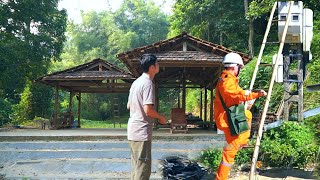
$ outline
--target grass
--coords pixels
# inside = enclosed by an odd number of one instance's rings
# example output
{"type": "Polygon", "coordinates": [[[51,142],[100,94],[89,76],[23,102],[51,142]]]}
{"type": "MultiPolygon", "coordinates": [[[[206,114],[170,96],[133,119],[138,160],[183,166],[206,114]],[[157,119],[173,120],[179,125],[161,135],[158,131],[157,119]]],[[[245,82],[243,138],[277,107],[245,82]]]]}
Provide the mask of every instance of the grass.
{"type": "Polygon", "coordinates": [[[119,118],[121,119],[113,120],[109,120],[99,121],[93,120],[81,119],[81,128],[127,128],[127,123],[128,119],[126,118],[119,118]]]}
{"type": "MultiPolygon", "coordinates": [[[[127,127],[128,117],[126,116],[124,116],[119,118],[106,120],[95,120],[81,119],[81,128],[122,128],[126,129],[127,127]]],[[[21,123],[22,126],[26,126],[33,127],[41,128],[39,121],[40,120],[31,120],[21,123]]],[[[77,121],[77,119],[74,120],[77,121]]],[[[49,124],[49,122],[46,123],[49,124]]],[[[48,121],[50,120],[45,120],[48,121]]]]}
{"type": "Polygon", "coordinates": [[[81,128],[127,128],[127,123],[113,121],[109,120],[103,121],[97,121],[91,120],[81,119],[81,128]]]}

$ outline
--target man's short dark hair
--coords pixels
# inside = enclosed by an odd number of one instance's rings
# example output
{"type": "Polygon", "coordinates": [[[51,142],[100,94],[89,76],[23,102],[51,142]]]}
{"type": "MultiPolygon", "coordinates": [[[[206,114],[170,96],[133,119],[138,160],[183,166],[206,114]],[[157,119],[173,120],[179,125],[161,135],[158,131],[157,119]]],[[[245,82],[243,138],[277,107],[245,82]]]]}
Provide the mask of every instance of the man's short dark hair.
{"type": "Polygon", "coordinates": [[[144,72],[148,72],[149,68],[151,65],[155,65],[157,61],[157,57],[153,54],[143,54],[140,59],[140,64],[143,71],[144,72]]]}

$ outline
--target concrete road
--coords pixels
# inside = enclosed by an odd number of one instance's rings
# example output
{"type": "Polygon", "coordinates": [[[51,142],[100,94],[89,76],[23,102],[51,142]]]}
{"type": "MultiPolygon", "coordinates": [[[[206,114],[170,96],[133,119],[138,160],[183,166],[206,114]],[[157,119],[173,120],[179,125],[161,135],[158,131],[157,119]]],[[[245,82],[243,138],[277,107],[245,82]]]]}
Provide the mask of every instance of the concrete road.
{"type": "MultiPolygon", "coordinates": [[[[126,137],[126,129],[76,129],[54,130],[21,129],[6,131],[0,130],[0,180],[5,179],[129,179],[130,175],[130,152],[126,137]]],[[[170,134],[168,129],[154,130],[152,155],[153,160],[151,180],[162,179],[161,170],[161,160],[169,156],[178,156],[182,155],[186,156],[190,159],[194,159],[199,154],[201,150],[210,147],[222,147],[224,142],[223,135],[217,135],[214,131],[191,130],[186,134],[170,134]]],[[[309,171],[290,169],[272,169],[261,172],[256,178],[262,180],[278,180],[285,179],[292,180],[315,179],[309,171]]],[[[242,172],[237,172],[228,179],[233,180],[248,180],[248,173],[242,172]]],[[[214,179],[214,175],[207,175],[202,180],[214,179]]]]}
{"type": "MultiPolygon", "coordinates": [[[[30,179],[119,179],[129,179],[130,175],[130,152],[128,144],[126,140],[108,140],[106,141],[52,141],[0,142],[0,173],[3,178],[8,179],[21,179],[25,178],[30,179]]],[[[153,161],[152,166],[152,174],[151,179],[161,179],[161,165],[160,161],[166,157],[173,155],[182,155],[186,156],[190,159],[194,158],[199,155],[200,151],[210,146],[223,147],[223,142],[212,139],[211,141],[172,141],[154,140],[152,154],[153,161]]]]}

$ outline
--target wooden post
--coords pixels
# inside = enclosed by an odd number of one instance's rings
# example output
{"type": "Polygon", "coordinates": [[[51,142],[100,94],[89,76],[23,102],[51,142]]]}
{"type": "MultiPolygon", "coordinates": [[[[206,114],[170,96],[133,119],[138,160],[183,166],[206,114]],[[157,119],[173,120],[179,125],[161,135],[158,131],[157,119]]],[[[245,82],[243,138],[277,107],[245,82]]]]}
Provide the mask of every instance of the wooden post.
{"type": "Polygon", "coordinates": [[[202,114],[203,116],[202,112],[203,108],[203,105],[202,98],[203,100],[202,95],[202,91],[200,88],[200,119],[202,119],[202,114]]]}
{"type": "Polygon", "coordinates": [[[180,105],[181,98],[180,97],[180,92],[181,92],[180,88],[181,88],[179,84],[178,93],[178,108],[182,107],[180,105]]]}
{"type": "Polygon", "coordinates": [[[70,116],[69,122],[68,122],[71,127],[73,123],[73,118],[71,117],[73,117],[72,113],[73,115],[72,110],[73,104],[72,100],[74,95],[73,91],[70,91],[69,102],[69,110],[68,111],[70,112],[68,112],[70,116]]]}
{"type": "Polygon", "coordinates": [[[155,108],[158,113],[159,110],[159,85],[156,81],[155,86],[155,108]]]}
{"type": "MultiPolygon", "coordinates": [[[[157,112],[159,112],[159,85],[156,81],[155,84],[155,107],[154,107],[157,112]]],[[[159,121],[158,119],[155,119],[154,123],[152,124],[154,124],[154,128],[158,129],[159,121]]]]}
{"type": "Polygon", "coordinates": [[[186,84],[185,77],[183,77],[183,87],[182,91],[183,89],[182,94],[182,107],[185,111],[186,109],[186,84]]]}
{"type": "Polygon", "coordinates": [[[204,94],[205,92],[204,97],[205,99],[204,102],[205,100],[204,105],[204,120],[206,123],[207,119],[207,90],[205,87],[205,91],[204,94]]]}
{"type": "Polygon", "coordinates": [[[213,89],[209,90],[211,91],[210,98],[210,119],[209,117],[210,121],[210,128],[209,126],[210,130],[213,126],[212,127],[213,123],[213,89]]]}
{"type": "Polygon", "coordinates": [[[81,128],[80,120],[81,110],[81,92],[79,92],[78,98],[79,96],[78,101],[78,126],[76,127],[81,128]]]}
{"type": "Polygon", "coordinates": [[[54,110],[54,114],[53,121],[54,129],[55,129],[59,128],[57,126],[58,124],[57,123],[58,119],[57,121],[58,115],[59,99],[59,93],[58,95],[59,91],[58,88],[58,84],[56,84],[55,89],[55,101],[54,110]]]}

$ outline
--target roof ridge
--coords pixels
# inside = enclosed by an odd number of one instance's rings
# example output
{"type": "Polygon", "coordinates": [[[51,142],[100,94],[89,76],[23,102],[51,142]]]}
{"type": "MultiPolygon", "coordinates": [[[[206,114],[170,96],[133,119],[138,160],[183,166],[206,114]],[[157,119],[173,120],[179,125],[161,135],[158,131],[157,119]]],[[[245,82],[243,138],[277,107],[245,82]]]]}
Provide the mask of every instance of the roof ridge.
{"type": "MultiPolygon", "coordinates": [[[[35,80],[36,82],[42,80],[43,78],[55,75],[65,73],[67,73],[78,72],[76,71],[86,67],[93,65],[96,63],[103,63],[107,66],[111,67],[112,71],[117,72],[124,73],[122,74],[128,75],[132,75],[132,74],[127,72],[124,70],[120,68],[116,65],[112,63],[107,61],[100,58],[95,58],[97,59],[93,59],[93,60],[83,64],[81,64],[77,66],[63,70],[59,71],[46,75],[40,77],[35,80]]],[[[81,72],[81,71],[77,71],[79,72],[81,72]]]]}

